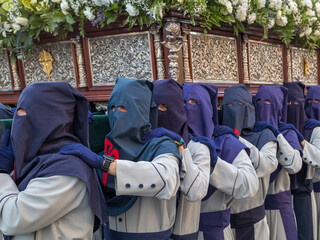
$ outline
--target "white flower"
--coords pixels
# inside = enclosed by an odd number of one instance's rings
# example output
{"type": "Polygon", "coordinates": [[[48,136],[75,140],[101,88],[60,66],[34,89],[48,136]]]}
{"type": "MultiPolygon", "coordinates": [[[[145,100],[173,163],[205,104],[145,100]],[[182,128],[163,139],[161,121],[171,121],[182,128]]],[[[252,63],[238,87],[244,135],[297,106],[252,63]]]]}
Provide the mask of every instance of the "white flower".
{"type": "Polygon", "coordinates": [[[1,33],[3,37],[6,37],[6,32],[9,32],[10,30],[10,24],[6,23],[7,22],[3,23],[0,22],[0,35],[1,33]]]}
{"type": "Polygon", "coordinates": [[[231,2],[227,1],[226,5],[225,5],[229,14],[233,13],[232,12],[233,7],[232,6],[231,2]]]}
{"type": "Polygon", "coordinates": [[[93,3],[97,6],[102,6],[102,1],[100,0],[93,0],[93,3]]]}
{"type": "Polygon", "coordinates": [[[11,26],[15,31],[13,32],[15,33],[21,29],[21,26],[20,25],[16,23],[12,23],[11,26]]]}
{"type": "Polygon", "coordinates": [[[305,34],[304,30],[303,32],[300,33],[299,36],[301,39],[305,34]]]}
{"type": "Polygon", "coordinates": [[[239,0],[239,4],[243,6],[242,7],[248,8],[248,0],[239,0]]]}
{"type": "Polygon", "coordinates": [[[95,16],[92,12],[91,8],[87,6],[86,7],[84,12],[83,12],[87,19],[91,21],[93,21],[95,18],[95,16]]]}
{"type": "Polygon", "coordinates": [[[18,17],[14,19],[15,23],[17,23],[23,26],[27,26],[28,24],[28,19],[23,17],[18,17]]]}
{"type": "Polygon", "coordinates": [[[301,3],[301,4],[304,8],[306,6],[311,9],[312,9],[312,1],[310,0],[302,0],[301,3]]]}
{"type": "Polygon", "coordinates": [[[62,2],[60,4],[61,9],[63,14],[67,15],[68,13],[67,9],[68,11],[69,9],[69,5],[67,1],[66,0],[62,0],[62,2]]]}
{"type": "Polygon", "coordinates": [[[306,29],[305,34],[307,36],[309,36],[312,32],[312,27],[311,29],[310,27],[306,29]]]}
{"type": "Polygon", "coordinates": [[[302,23],[302,19],[300,14],[296,14],[295,16],[294,14],[295,25],[298,25],[302,23]]]}
{"type": "Polygon", "coordinates": [[[156,5],[149,10],[149,14],[152,18],[156,20],[164,18],[163,17],[163,8],[165,7],[165,3],[163,3],[159,5],[156,5]]]}
{"type": "Polygon", "coordinates": [[[233,0],[232,3],[234,5],[238,4],[238,0],[233,0]]]}
{"type": "Polygon", "coordinates": [[[181,5],[183,2],[183,0],[178,0],[178,1],[181,5]]]}
{"type": "Polygon", "coordinates": [[[55,3],[60,3],[62,1],[60,0],[50,0],[55,3]]]}
{"type": "Polygon", "coordinates": [[[281,10],[282,2],[282,0],[270,0],[269,5],[270,8],[277,11],[280,10],[281,10]]]}
{"type": "Polygon", "coordinates": [[[291,0],[288,2],[288,4],[293,14],[294,12],[294,14],[298,13],[298,8],[297,3],[291,0]]]}
{"type": "Polygon", "coordinates": [[[239,7],[237,10],[236,14],[236,18],[240,21],[241,21],[241,22],[246,20],[247,10],[247,8],[240,6],[239,7]]]}
{"type": "Polygon", "coordinates": [[[278,12],[277,10],[277,19],[280,19],[282,17],[282,13],[280,9],[278,12]]]}
{"type": "Polygon", "coordinates": [[[269,29],[273,28],[274,24],[275,24],[275,20],[273,19],[269,19],[269,20],[267,24],[267,28],[269,29]]]}
{"type": "Polygon", "coordinates": [[[319,18],[320,16],[320,2],[318,2],[315,4],[317,15],[319,18]]]}
{"type": "Polygon", "coordinates": [[[256,13],[251,13],[250,15],[249,13],[248,20],[248,24],[253,24],[255,22],[256,18],[256,13]]]}
{"type": "Polygon", "coordinates": [[[289,15],[293,12],[292,11],[287,5],[284,7],[284,12],[289,15]]]}
{"type": "Polygon", "coordinates": [[[127,4],[126,5],[126,11],[128,12],[129,16],[135,16],[139,15],[139,10],[134,7],[134,6],[129,3],[127,4]]]}
{"type": "Polygon", "coordinates": [[[306,14],[312,17],[315,16],[315,11],[308,9],[306,12],[306,14]]]}
{"type": "Polygon", "coordinates": [[[320,35],[320,30],[316,30],[314,33],[315,36],[319,37],[320,35]]]}
{"type": "Polygon", "coordinates": [[[260,9],[265,7],[266,1],[267,0],[258,0],[258,6],[256,6],[260,9]]]}
{"type": "Polygon", "coordinates": [[[280,26],[286,26],[288,22],[287,17],[283,16],[281,18],[277,19],[277,24],[280,26]]]}
{"type": "Polygon", "coordinates": [[[226,5],[228,1],[229,0],[219,0],[219,3],[225,6],[226,6],[226,5]]]}

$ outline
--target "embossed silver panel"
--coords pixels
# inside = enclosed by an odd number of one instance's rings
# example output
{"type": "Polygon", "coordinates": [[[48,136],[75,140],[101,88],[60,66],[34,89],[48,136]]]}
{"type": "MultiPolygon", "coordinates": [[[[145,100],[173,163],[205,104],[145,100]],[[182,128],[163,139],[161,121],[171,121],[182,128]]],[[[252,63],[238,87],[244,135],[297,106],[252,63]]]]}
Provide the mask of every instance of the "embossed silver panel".
{"type": "Polygon", "coordinates": [[[238,74],[237,49],[237,44],[235,38],[224,37],[213,35],[205,34],[201,34],[192,32],[190,33],[191,47],[191,56],[193,76],[193,81],[195,82],[199,81],[203,82],[224,83],[238,83],[239,79],[238,74]]]}
{"type": "Polygon", "coordinates": [[[298,48],[294,47],[293,46],[291,51],[292,71],[292,77],[293,81],[301,81],[309,85],[317,85],[318,83],[317,57],[316,54],[312,54],[312,53],[305,49],[298,48]],[[309,66],[309,73],[308,75],[304,74],[304,60],[305,56],[308,60],[309,66]]]}
{"type": "Polygon", "coordinates": [[[11,79],[9,65],[8,60],[8,56],[7,51],[4,50],[0,56],[0,90],[5,91],[9,90],[7,89],[12,89],[11,79]]]}
{"type": "Polygon", "coordinates": [[[32,53],[25,57],[23,61],[25,74],[26,86],[34,82],[43,81],[49,81],[48,75],[42,70],[42,67],[39,62],[39,56],[40,52],[44,49],[52,54],[54,59],[53,66],[53,70],[51,74],[51,81],[65,81],[69,82],[72,86],[76,87],[76,80],[74,67],[74,63],[72,51],[71,44],[70,42],[61,42],[59,43],[45,44],[37,45],[37,48],[32,51],[32,53]]]}
{"type": "Polygon", "coordinates": [[[249,62],[249,82],[252,83],[264,84],[268,84],[283,83],[283,57],[282,46],[277,44],[273,44],[249,40],[248,46],[249,62]]]}
{"type": "Polygon", "coordinates": [[[121,77],[134,78],[152,80],[152,67],[150,49],[150,43],[148,33],[136,33],[132,34],[127,34],[93,38],[89,40],[89,45],[91,64],[92,78],[94,86],[114,85],[115,81],[118,76],[121,77]]]}

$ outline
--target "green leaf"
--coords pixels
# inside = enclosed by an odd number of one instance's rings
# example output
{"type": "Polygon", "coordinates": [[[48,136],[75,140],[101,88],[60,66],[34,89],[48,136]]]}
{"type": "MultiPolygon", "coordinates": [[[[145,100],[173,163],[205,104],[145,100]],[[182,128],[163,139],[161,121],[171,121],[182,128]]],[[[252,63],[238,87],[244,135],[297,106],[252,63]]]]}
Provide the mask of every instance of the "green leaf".
{"type": "Polygon", "coordinates": [[[11,1],[9,0],[0,0],[0,4],[2,4],[8,1],[11,1]]]}
{"type": "Polygon", "coordinates": [[[10,0],[2,4],[2,7],[5,11],[9,11],[11,7],[13,4],[10,0]]]}
{"type": "Polygon", "coordinates": [[[57,12],[53,14],[52,19],[53,21],[57,22],[61,22],[65,20],[66,16],[65,14],[64,16],[64,14],[60,12],[57,12]]]}
{"type": "Polygon", "coordinates": [[[114,16],[113,16],[109,18],[108,17],[107,24],[107,25],[113,22],[115,22],[115,21],[117,17],[115,14],[114,16]]]}
{"type": "Polygon", "coordinates": [[[75,21],[72,17],[71,14],[68,14],[66,17],[66,22],[72,25],[73,23],[74,25],[75,21]]]}
{"type": "Polygon", "coordinates": [[[27,8],[35,12],[36,10],[34,6],[33,7],[30,0],[21,0],[21,3],[27,8]]]}

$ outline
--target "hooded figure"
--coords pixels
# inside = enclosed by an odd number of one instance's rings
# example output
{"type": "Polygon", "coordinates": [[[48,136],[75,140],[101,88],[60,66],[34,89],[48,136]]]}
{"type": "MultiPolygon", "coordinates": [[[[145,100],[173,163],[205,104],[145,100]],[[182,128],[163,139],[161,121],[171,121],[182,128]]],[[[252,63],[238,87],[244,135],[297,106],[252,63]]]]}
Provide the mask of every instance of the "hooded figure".
{"type": "Polygon", "coordinates": [[[224,95],[222,108],[223,120],[223,124],[228,126],[240,133],[239,140],[250,149],[250,158],[257,174],[259,178],[259,188],[257,193],[252,197],[244,199],[235,200],[231,207],[231,226],[234,230],[236,240],[246,239],[269,239],[269,232],[267,222],[265,215],[264,202],[268,188],[270,175],[277,167],[278,162],[276,158],[277,146],[276,139],[272,131],[267,128],[257,132],[253,132],[255,121],[255,109],[252,100],[252,95],[249,89],[243,84],[239,84],[226,89],[224,95]]]}
{"type": "MultiPolygon", "coordinates": [[[[292,193],[294,197],[294,208],[298,230],[298,239],[314,239],[314,231],[316,235],[316,217],[312,209],[315,209],[315,200],[312,191],[313,187],[312,180],[315,171],[313,165],[320,165],[320,161],[318,158],[320,152],[317,147],[306,141],[303,148],[303,161],[302,169],[296,174],[290,176],[292,193]],[[310,159],[312,159],[311,164],[310,159]]],[[[306,119],[304,93],[305,85],[300,82],[293,82],[291,83],[284,83],[284,86],[288,88],[288,122],[292,123],[302,134],[305,126],[306,119]]],[[[310,136],[308,136],[308,140],[310,140],[310,136]]]]}
{"type": "Polygon", "coordinates": [[[319,158],[319,151],[320,147],[319,143],[320,139],[320,88],[318,84],[317,86],[309,86],[305,100],[305,111],[308,118],[306,122],[303,134],[307,142],[305,144],[303,151],[303,160],[315,168],[310,169],[314,171],[308,171],[308,175],[313,177],[312,179],[316,206],[314,206],[313,201],[313,194],[311,191],[312,209],[313,217],[314,221],[313,228],[313,235],[314,239],[320,239],[320,172],[319,165],[320,167],[319,158]],[[306,156],[307,149],[308,147],[308,153],[310,153],[310,156],[306,156]],[[313,148],[309,147],[313,145],[313,148]]]}
{"type": "Polygon", "coordinates": [[[158,126],[163,127],[183,136],[184,141],[189,143],[186,149],[182,150],[182,157],[180,167],[180,179],[182,179],[180,186],[180,195],[175,223],[173,230],[172,240],[184,240],[197,240],[198,236],[201,200],[206,194],[208,189],[210,170],[210,157],[208,147],[198,142],[191,141],[189,142],[189,135],[187,123],[187,115],[184,104],[183,93],[181,85],[174,80],[170,79],[168,80],[159,80],[154,82],[154,91],[155,101],[158,106],[158,126]]]}
{"type": "Polygon", "coordinates": [[[305,99],[305,108],[307,117],[313,119],[320,121],[320,85],[316,85],[318,86],[314,86],[308,87],[308,91],[306,96],[305,99]]]}
{"type": "Polygon", "coordinates": [[[95,173],[88,165],[75,156],[56,154],[64,144],[72,142],[81,143],[88,147],[88,102],[83,96],[66,82],[48,83],[41,82],[31,84],[21,93],[12,125],[11,137],[15,161],[15,184],[7,174],[0,174],[1,181],[0,194],[1,198],[0,209],[2,213],[0,221],[0,231],[7,235],[12,235],[14,239],[55,239],[57,235],[65,239],[91,239],[93,234],[94,214],[104,223],[107,219],[104,198],[95,173]]]}
{"type": "Polygon", "coordinates": [[[193,141],[199,141],[206,144],[210,148],[211,166],[210,184],[207,195],[202,201],[199,231],[199,239],[209,240],[216,239],[233,239],[230,227],[230,207],[235,198],[245,198],[254,195],[258,188],[258,180],[247,153],[247,149],[234,135],[232,129],[220,126],[217,126],[217,101],[218,87],[213,85],[202,83],[184,83],[183,87],[184,97],[188,119],[188,126],[189,132],[193,137],[193,141]]]}
{"type": "MultiPolygon", "coordinates": [[[[301,158],[300,153],[301,149],[296,132],[292,130],[286,130],[277,135],[278,146],[277,157],[279,165],[276,171],[271,174],[268,194],[265,201],[265,206],[267,219],[270,230],[270,239],[297,239],[297,232],[294,215],[291,202],[290,182],[289,173],[292,174],[298,172],[301,168],[301,158]]],[[[287,88],[279,86],[260,86],[254,100],[258,121],[266,121],[276,127],[278,127],[286,122],[287,110],[287,88]]]]}
{"type": "Polygon", "coordinates": [[[158,107],[158,127],[163,127],[167,129],[180,135],[183,139],[185,143],[189,143],[189,135],[187,125],[187,117],[185,108],[184,104],[182,86],[176,81],[172,79],[166,80],[159,80],[154,82],[154,100],[158,107]]]}
{"type": "Polygon", "coordinates": [[[176,144],[167,137],[154,138],[144,144],[143,138],[150,130],[156,127],[157,119],[157,108],[153,100],[153,83],[145,80],[118,78],[108,104],[108,111],[111,130],[106,136],[105,147],[105,154],[113,155],[116,159],[116,176],[109,175],[105,178],[107,187],[105,192],[107,200],[110,228],[106,233],[106,239],[116,240],[121,239],[153,239],[166,240],[170,238],[172,227],[174,223],[176,208],[176,202],[175,195],[179,186],[178,164],[180,156],[176,144]]]}

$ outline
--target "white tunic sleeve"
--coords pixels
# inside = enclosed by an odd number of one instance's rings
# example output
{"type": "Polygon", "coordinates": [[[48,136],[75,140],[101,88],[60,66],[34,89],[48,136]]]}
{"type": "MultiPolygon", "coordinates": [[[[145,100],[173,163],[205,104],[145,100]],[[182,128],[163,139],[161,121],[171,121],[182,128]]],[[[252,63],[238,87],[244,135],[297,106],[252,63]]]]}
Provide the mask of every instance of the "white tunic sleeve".
{"type": "Polygon", "coordinates": [[[59,175],[50,177],[36,178],[30,181],[26,189],[20,192],[13,181],[8,174],[0,174],[0,231],[7,235],[19,235],[34,232],[46,227],[59,219],[79,206],[86,194],[87,190],[85,183],[76,177],[59,175]]]}
{"type": "Polygon", "coordinates": [[[236,199],[240,199],[250,197],[254,195],[258,190],[259,185],[258,178],[248,155],[245,150],[241,150],[240,152],[231,164],[219,158],[210,176],[210,184],[211,184],[221,191],[227,194],[232,196],[236,199]]]}
{"type": "Polygon", "coordinates": [[[293,149],[289,143],[287,141],[281,133],[277,137],[278,144],[279,148],[278,147],[277,157],[279,164],[281,164],[286,170],[289,174],[293,174],[299,172],[302,166],[302,159],[298,150],[293,149]]]}
{"type": "Polygon", "coordinates": [[[130,195],[152,197],[156,197],[160,199],[168,200],[174,196],[175,196],[180,184],[179,175],[178,159],[175,155],[167,153],[168,154],[162,154],[158,156],[150,162],[142,161],[136,162],[125,160],[117,160],[116,169],[116,195],[130,195]]]}
{"type": "Polygon", "coordinates": [[[185,176],[180,185],[181,191],[186,197],[187,201],[197,201],[202,199],[206,195],[208,188],[209,183],[210,167],[210,154],[209,150],[207,146],[198,142],[190,141],[187,148],[182,152],[182,157],[185,165],[186,171],[185,176]]]}
{"type": "Polygon", "coordinates": [[[250,158],[254,167],[258,177],[264,177],[269,175],[274,171],[275,171],[278,165],[278,161],[276,157],[277,147],[277,143],[274,141],[267,142],[260,150],[248,141],[240,137],[239,136],[239,140],[250,149],[250,158]]]}
{"type": "Polygon", "coordinates": [[[309,165],[314,166],[312,167],[319,168],[320,166],[320,127],[316,127],[312,132],[311,138],[310,139],[310,143],[306,141],[303,150],[303,161],[309,165]]]}

